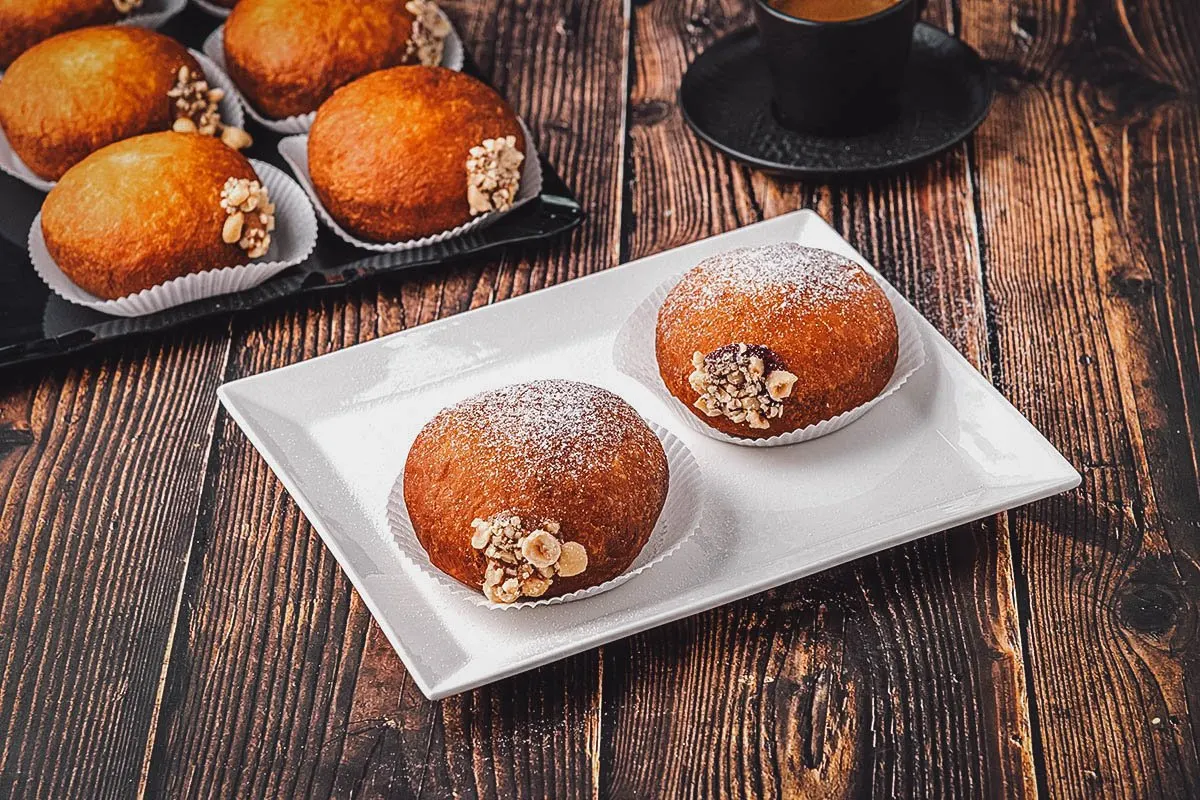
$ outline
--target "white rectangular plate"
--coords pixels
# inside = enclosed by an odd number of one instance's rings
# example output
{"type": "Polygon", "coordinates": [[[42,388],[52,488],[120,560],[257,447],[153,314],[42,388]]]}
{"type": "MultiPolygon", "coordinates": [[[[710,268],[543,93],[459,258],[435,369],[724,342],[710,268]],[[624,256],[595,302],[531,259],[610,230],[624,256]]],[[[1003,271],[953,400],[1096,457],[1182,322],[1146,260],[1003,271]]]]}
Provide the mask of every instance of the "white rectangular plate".
{"type": "Polygon", "coordinates": [[[1058,452],[922,318],[927,362],[899,391],[849,427],[816,441],[780,448],[744,448],[709,439],[689,429],[651,392],[614,369],[611,353],[614,335],[632,309],[661,282],[719,250],[793,240],[863,259],[815,214],[802,210],[607,271],[230,384],[218,390],[223,404],[276,473],[336,557],[423,692],[432,699],[458,693],[904,542],[1075,487],[1080,477],[1058,452]],[[469,605],[403,564],[386,525],[386,500],[417,431],[441,407],[486,388],[543,376],[575,378],[610,388],[687,443],[703,470],[709,503],[702,529],[680,551],[651,571],[603,595],[563,605],[505,613],[469,605]]]}

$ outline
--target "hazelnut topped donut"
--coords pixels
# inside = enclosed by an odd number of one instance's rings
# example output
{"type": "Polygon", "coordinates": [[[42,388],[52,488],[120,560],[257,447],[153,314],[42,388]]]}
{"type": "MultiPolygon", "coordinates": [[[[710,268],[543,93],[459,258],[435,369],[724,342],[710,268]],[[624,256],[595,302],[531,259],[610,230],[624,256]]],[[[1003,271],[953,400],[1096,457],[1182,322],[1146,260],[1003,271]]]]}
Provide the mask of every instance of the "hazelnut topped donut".
{"type": "Polygon", "coordinates": [[[136,11],[142,6],[143,0],[0,0],[0,69],[5,69],[23,52],[37,43],[58,33],[82,27],[115,22],[136,11]]]}
{"type": "Polygon", "coordinates": [[[223,124],[218,106],[224,91],[209,86],[197,60],[178,42],[157,32],[130,26],[100,26],[62,33],[36,45],[17,58],[0,82],[0,123],[14,151],[31,170],[44,179],[55,180],[86,155],[110,143],[139,134],[172,129],[221,137],[226,144],[241,148],[251,143],[247,133],[223,124]]]}
{"type": "Polygon", "coordinates": [[[649,538],[665,502],[669,480],[666,457],[659,440],[633,408],[611,392],[591,385],[563,380],[543,380],[481,393],[441,411],[418,435],[407,458],[404,474],[404,498],[416,536],[436,567],[499,604],[529,598],[557,596],[608,581],[628,569],[649,538]]]}
{"type": "Polygon", "coordinates": [[[341,88],[320,108],[308,136],[308,168],[321,204],[341,226],[356,236],[378,242],[402,241],[440,233],[468,222],[476,215],[511,208],[518,194],[527,141],[514,111],[495,91],[475,78],[445,68],[412,66],[381,70],[341,88]]]}
{"type": "Polygon", "coordinates": [[[187,274],[243,264],[267,254],[275,224],[275,209],[268,192],[246,157],[210,137],[167,131],[130,138],[102,148],[71,168],[48,194],[43,205],[41,225],[47,249],[62,272],[85,291],[104,299],[120,298],[187,274]]]}
{"type": "Polygon", "coordinates": [[[737,249],[710,257],[687,273],[665,298],[657,317],[656,353],[660,374],[669,391],[708,425],[728,435],[744,438],[766,438],[803,428],[852,409],[876,397],[891,379],[898,356],[898,330],[892,306],[878,284],[858,265],[832,253],[790,242],[761,247],[737,249]]]}
{"type": "Polygon", "coordinates": [[[267,117],[278,119],[315,111],[337,88],[373,71],[406,64],[439,65],[450,27],[433,0],[242,0],[234,6],[224,28],[224,48],[227,70],[249,102],[267,117]]]}

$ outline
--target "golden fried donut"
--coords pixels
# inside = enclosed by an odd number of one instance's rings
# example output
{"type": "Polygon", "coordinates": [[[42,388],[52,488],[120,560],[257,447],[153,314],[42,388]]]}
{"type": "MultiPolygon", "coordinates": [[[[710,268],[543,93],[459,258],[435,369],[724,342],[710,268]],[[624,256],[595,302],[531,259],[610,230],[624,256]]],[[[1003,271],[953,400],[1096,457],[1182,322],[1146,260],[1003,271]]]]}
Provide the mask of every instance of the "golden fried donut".
{"type": "Polygon", "coordinates": [[[552,597],[603,583],[627,570],[647,542],[666,500],[669,467],[660,441],[632,407],[610,392],[592,385],[562,380],[541,380],[482,393],[441,411],[420,431],[407,457],[404,474],[404,498],[415,533],[436,567],[495,602],[508,603],[524,598],[552,597]]]}
{"type": "Polygon", "coordinates": [[[797,430],[855,408],[877,396],[892,378],[898,355],[898,331],[893,309],[879,285],[861,267],[833,253],[790,242],[754,248],[736,249],[708,258],[684,275],[663,302],[657,317],[656,354],[661,376],[668,390],[706,424],[730,436],[759,439],[797,430]]]}
{"type": "Polygon", "coordinates": [[[0,82],[0,123],[16,155],[37,175],[53,181],[88,154],[108,144],[138,134],[175,128],[222,136],[228,145],[240,147],[250,143],[242,130],[224,126],[217,106],[223,90],[209,87],[196,59],[181,45],[167,36],[136,27],[102,26],[63,33],[39,43],[17,58],[0,82]]]}
{"type": "Polygon", "coordinates": [[[474,215],[509,208],[517,195],[526,142],[514,111],[493,89],[471,77],[443,67],[400,67],[373,73],[338,90],[319,110],[308,137],[308,165],[311,178],[322,204],[340,225],[361,238],[384,242],[409,240],[449,230],[471,220],[474,215]]]}
{"type": "Polygon", "coordinates": [[[274,207],[250,163],[239,153],[211,137],[166,131],[130,138],[98,150],[70,169],[49,193],[43,205],[41,225],[48,250],[61,270],[77,285],[96,296],[108,299],[119,298],[187,274],[237,265],[265,255],[274,225],[274,207]]]}
{"type": "Polygon", "coordinates": [[[5,69],[23,52],[37,43],[58,33],[87,26],[114,22],[139,8],[143,0],[0,0],[0,69],[5,69]]]}
{"type": "Polygon", "coordinates": [[[235,5],[224,27],[224,46],[227,70],[247,99],[265,116],[277,119],[314,111],[335,89],[367,73],[403,64],[439,64],[449,27],[432,0],[242,0],[235,5]]]}

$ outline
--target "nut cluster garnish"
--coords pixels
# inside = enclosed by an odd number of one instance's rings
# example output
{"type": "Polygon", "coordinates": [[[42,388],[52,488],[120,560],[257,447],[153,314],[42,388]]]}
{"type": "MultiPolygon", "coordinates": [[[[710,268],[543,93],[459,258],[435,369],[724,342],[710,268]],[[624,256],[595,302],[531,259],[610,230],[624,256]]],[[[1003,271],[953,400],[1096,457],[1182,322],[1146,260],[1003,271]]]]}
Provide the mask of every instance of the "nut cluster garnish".
{"type": "Polygon", "coordinates": [[[174,131],[182,133],[198,133],[211,136],[219,136],[228,147],[241,150],[253,143],[251,137],[242,129],[222,123],[218,104],[225,96],[224,90],[218,87],[210,87],[203,74],[184,65],[179,68],[174,87],[168,91],[168,97],[172,100],[176,117],[172,127],[174,131]]]}
{"type": "Polygon", "coordinates": [[[467,197],[471,214],[476,215],[496,211],[503,211],[512,207],[518,192],[520,180],[520,166],[526,156],[516,147],[516,137],[511,135],[501,138],[485,139],[482,144],[471,148],[466,162],[467,182],[467,197]]]}
{"type": "Polygon", "coordinates": [[[414,16],[411,34],[406,47],[406,56],[410,59],[415,56],[418,63],[427,66],[436,66],[441,63],[444,49],[444,41],[451,31],[450,23],[432,0],[408,0],[404,7],[414,16]]]}
{"type": "Polygon", "coordinates": [[[143,0],[113,0],[113,4],[118,13],[124,15],[128,14],[142,6],[143,0]]]}
{"type": "Polygon", "coordinates": [[[526,526],[527,521],[512,512],[501,512],[486,519],[476,518],[472,523],[471,547],[483,552],[487,560],[482,592],[492,602],[506,604],[515,602],[522,597],[540,597],[550,588],[555,577],[572,577],[585,571],[588,565],[587,550],[579,542],[561,542],[557,535],[560,531],[559,523],[548,520],[530,530],[526,526]]]}
{"type": "Polygon", "coordinates": [[[724,416],[736,423],[744,423],[755,429],[770,429],[770,420],[780,417],[783,412],[782,401],[791,395],[797,376],[783,369],[775,355],[767,347],[737,343],[719,348],[706,356],[697,350],[692,357],[693,371],[689,377],[689,384],[700,396],[693,404],[709,417],[724,416]]]}
{"type": "Polygon", "coordinates": [[[252,258],[259,258],[267,253],[275,226],[275,207],[269,198],[268,189],[257,180],[230,177],[225,183],[221,192],[220,205],[227,215],[222,231],[222,240],[227,244],[236,244],[252,258]]]}

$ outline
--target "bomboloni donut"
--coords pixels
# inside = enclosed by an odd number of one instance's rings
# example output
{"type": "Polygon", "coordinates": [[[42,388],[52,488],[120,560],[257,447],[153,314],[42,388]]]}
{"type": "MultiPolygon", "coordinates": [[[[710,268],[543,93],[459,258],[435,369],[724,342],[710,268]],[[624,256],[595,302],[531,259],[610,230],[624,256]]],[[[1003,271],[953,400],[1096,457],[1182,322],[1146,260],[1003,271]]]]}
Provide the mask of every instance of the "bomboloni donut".
{"type": "Polygon", "coordinates": [[[134,137],[102,148],[71,168],[48,194],[42,208],[42,231],[48,251],[60,269],[78,286],[102,299],[117,299],[187,274],[243,264],[266,255],[275,225],[274,206],[248,159],[212,137],[167,131],[134,137]]]}
{"type": "Polygon", "coordinates": [[[23,52],[38,43],[58,33],[87,26],[114,22],[139,10],[144,0],[0,0],[0,69],[5,69],[23,52]]]}
{"type": "Polygon", "coordinates": [[[657,315],[656,354],[661,376],[668,390],[706,424],[730,436],[759,439],[797,430],[848,411],[876,397],[892,378],[898,355],[898,331],[893,309],[879,285],[860,266],[835,254],[789,242],[754,248],[737,249],[710,257],[688,272],[666,297],[657,315]]]}
{"type": "Polygon", "coordinates": [[[312,182],[324,207],[341,226],[358,237],[379,242],[403,241],[439,233],[470,221],[475,215],[509,209],[518,194],[526,141],[514,110],[494,90],[470,76],[440,67],[402,67],[373,73],[340,89],[320,108],[308,137],[308,164],[312,182]]]}
{"type": "Polygon", "coordinates": [[[404,498],[415,533],[436,567],[497,603],[511,603],[524,598],[553,597],[603,583],[628,569],[649,538],[665,502],[668,486],[668,464],[660,441],[632,407],[610,392],[592,385],[562,380],[541,380],[482,393],[441,411],[418,435],[408,455],[404,473],[404,498]]]}
{"type": "Polygon", "coordinates": [[[43,41],[18,57],[0,82],[0,123],[15,153],[37,176],[54,181],[90,153],[110,143],[143,133],[173,129],[220,136],[227,145],[241,148],[251,143],[243,130],[223,125],[218,106],[224,91],[209,86],[198,62],[183,46],[167,36],[136,27],[101,26],[64,33],[43,41]]]}
{"type": "Polygon", "coordinates": [[[227,70],[249,102],[267,117],[277,119],[314,111],[335,89],[373,71],[403,64],[437,65],[441,60],[449,24],[431,0],[243,0],[235,5],[224,27],[224,48],[227,70]]]}

